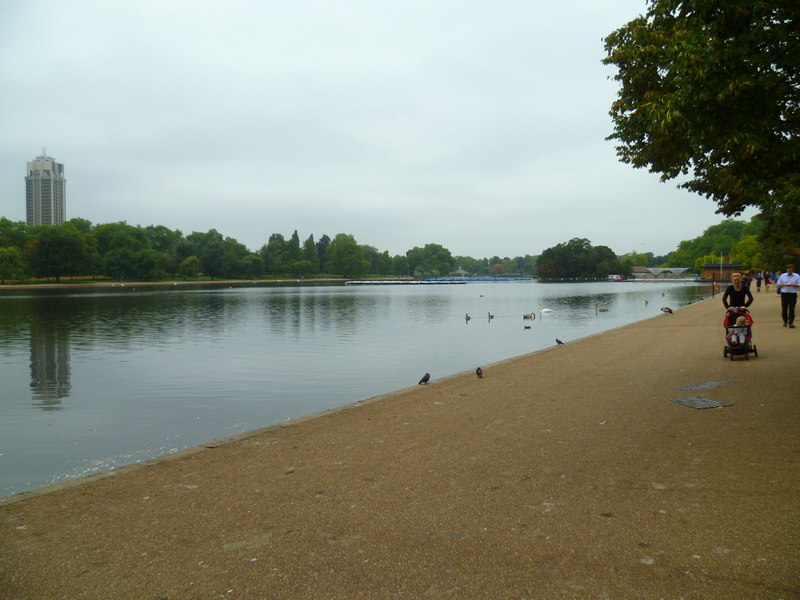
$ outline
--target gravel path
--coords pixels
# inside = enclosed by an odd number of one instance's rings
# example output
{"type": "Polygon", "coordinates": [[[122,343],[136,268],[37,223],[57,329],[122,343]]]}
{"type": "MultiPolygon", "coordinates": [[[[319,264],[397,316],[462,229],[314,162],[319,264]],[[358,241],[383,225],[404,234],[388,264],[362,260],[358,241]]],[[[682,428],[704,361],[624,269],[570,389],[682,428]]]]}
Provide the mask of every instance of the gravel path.
{"type": "Polygon", "coordinates": [[[782,328],[775,294],[756,294],[753,332],[760,357],[732,362],[723,358],[722,304],[717,297],[656,318],[495,365],[483,365],[483,380],[470,372],[392,394],[83,481],[8,497],[0,505],[0,597],[11,599],[371,599],[604,599],[779,599],[800,598],[800,424],[799,329],[782,328]],[[696,395],[732,406],[698,410],[674,401],[696,395]]]}

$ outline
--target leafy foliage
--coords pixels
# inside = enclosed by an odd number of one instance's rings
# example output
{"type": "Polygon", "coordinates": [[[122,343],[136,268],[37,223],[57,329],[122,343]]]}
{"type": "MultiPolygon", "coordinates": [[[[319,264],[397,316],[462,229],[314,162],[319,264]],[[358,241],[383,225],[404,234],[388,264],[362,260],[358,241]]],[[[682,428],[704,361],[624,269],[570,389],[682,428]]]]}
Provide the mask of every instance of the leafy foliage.
{"type": "Polygon", "coordinates": [[[364,251],[363,247],[358,245],[353,235],[339,233],[333,240],[327,248],[327,252],[329,268],[334,272],[345,277],[361,277],[367,274],[369,263],[364,257],[364,251]]]}
{"type": "Polygon", "coordinates": [[[36,275],[44,277],[54,277],[58,282],[61,277],[78,271],[91,269],[91,257],[90,250],[83,235],[73,226],[66,224],[59,227],[40,226],[35,237],[27,246],[29,264],[36,275]]]}
{"type": "Polygon", "coordinates": [[[631,21],[605,38],[606,64],[615,65],[619,71],[613,78],[622,85],[610,111],[615,127],[610,139],[618,140],[617,153],[623,162],[661,174],[661,181],[687,177],[679,186],[713,199],[725,216],[739,215],[748,205],[760,208],[765,227],[762,241],[769,243],[777,254],[797,253],[800,242],[800,18],[800,4],[795,0],[728,0],[724,3],[710,0],[650,0],[647,14],[631,21]]]}
{"type": "Polygon", "coordinates": [[[587,279],[606,278],[609,274],[622,272],[622,266],[613,251],[605,246],[593,246],[589,240],[584,238],[574,238],[569,241],[558,244],[543,251],[538,260],[538,270],[540,278],[552,279],[559,278],[573,278],[587,279]]]}
{"type": "Polygon", "coordinates": [[[8,247],[0,247],[0,284],[4,284],[9,280],[16,280],[20,279],[24,276],[25,264],[19,249],[13,246],[8,247]]]}
{"type": "Polygon", "coordinates": [[[415,247],[406,253],[408,261],[408,266],[409,274],[415,277],[436,277],[447,276],[450,272],[454,270],[454,262],[450,251],[438,244],[428,243],[423,248],[415,247]]]}

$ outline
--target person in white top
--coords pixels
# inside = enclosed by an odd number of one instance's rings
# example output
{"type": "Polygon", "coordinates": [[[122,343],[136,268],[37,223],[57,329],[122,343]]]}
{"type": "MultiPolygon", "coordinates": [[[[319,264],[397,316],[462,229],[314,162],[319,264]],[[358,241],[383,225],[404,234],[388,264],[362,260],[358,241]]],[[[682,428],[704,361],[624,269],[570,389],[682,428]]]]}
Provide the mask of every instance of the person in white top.
{"type": "Polygon", "coordinates": [[[800,275],[794,272],[794,264],[787,265],[785,273],[781,274],[776,283],[781,299],[782,315],[784,327],[794,328],[795,307],[797,302],[798,290],[800,287],[800,275]]]}

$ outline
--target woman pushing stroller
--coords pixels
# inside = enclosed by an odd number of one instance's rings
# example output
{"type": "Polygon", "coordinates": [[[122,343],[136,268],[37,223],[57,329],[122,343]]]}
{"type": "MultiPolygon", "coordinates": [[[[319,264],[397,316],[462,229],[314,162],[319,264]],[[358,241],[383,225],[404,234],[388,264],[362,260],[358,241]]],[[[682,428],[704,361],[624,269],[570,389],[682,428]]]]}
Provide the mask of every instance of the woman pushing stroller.
{"type": "Polygon", "coordinates": [[[753,297],[748,286],[744,284],[741,273],[733,273],[731,277],[731,284],[725,290],[722,301],[726,309],[737,308],[747,308],[753,303],[753,297]]]}
{"type": "Polygon", "coordinates": [[[743,356],[746,360],[751,352],[758,357],[756,346],[752,344],[752,332],[751,328],[753,321],[747,307],[753,302],[753,297],[748,287],[743,281],[741,274],[735,272],[731,277],[732,282],[725,291],[723,298],[723,304],[727,310],[723,324],[726,331],[726,345],[724,349],[724,358],[730,356],[731,361],[736,356],[743,356]]]}

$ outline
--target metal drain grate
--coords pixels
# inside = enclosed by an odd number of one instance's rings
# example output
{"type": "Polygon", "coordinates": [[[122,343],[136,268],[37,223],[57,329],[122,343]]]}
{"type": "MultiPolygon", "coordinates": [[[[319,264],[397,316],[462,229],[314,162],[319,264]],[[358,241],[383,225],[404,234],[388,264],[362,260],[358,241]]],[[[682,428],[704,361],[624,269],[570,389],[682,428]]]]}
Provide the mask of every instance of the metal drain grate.
{"type": "Polygon", "coordinates": [[[729,406],[734,406],[731,404],[722,402],[709,398],[701,396],[685,396],[687,397],[669,398],[668,400],[674,403],[692,408],[699,409],[715,408],[729,406]]]}
{"type": "Polygon", "coordinates": [[[702,391],[726,385],[733,383],[729,381],[722,381],[708,380],[710,381],[699,382],[701,383],[691,384],[677,388],[683,390],[702,391]]]}

